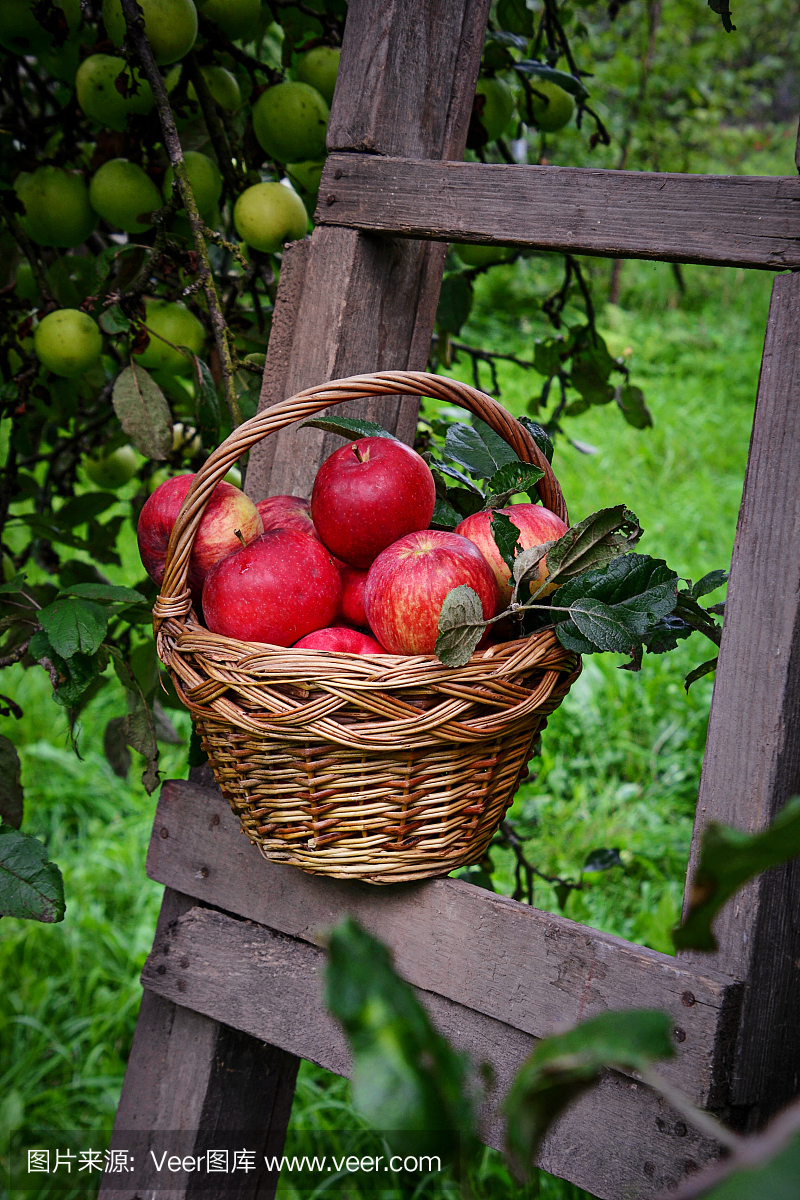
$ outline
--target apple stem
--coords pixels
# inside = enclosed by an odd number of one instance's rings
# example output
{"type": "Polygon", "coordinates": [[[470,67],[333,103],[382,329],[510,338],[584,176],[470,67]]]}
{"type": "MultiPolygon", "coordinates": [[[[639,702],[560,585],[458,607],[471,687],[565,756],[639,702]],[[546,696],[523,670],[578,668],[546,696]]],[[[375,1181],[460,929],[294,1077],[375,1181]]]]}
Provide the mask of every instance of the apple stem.
{"type": "Polygon", "coordinates": [[[359,450],[358,446],[354,444],[352,447],[353,452],[359,463],[365,462],[366,460],[359,450]]]}
{"type": "Polygon", "coordinates": [[[240,529],[235,529],[234,533],[241,543],[244,548],[247,544],[242,534],[240,529]]]}

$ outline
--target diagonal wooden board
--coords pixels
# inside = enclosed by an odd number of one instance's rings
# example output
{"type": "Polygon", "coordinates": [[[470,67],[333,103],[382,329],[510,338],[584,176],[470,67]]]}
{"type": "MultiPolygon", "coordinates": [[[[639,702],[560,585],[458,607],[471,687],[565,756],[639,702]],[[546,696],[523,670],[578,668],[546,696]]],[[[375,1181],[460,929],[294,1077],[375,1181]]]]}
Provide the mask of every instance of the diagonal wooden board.
{"type": "Polygon", "coordinates": [[[529,166],[452,162],[425,162],[409,158],[333,153],[328,157],[321,181],[316,222],[414,238],[511,244],[572,253],[773,269],[800,268],[800,179],[789,177],[708,176],[545,166],[529,166]]]}
{"type": "Polygon", "coordinates": [[[306,875],[293,867],[267,862],[240,832],[238,822],[218,789],[172,780],[162,788],[148,855],[148,875],[173,889],[312,945],[345,913],[351,913],[392,948],[399,971],[410,983],[537,1037],[611,1008],[652,1007],[669,1011],[676,1025],[676,1055],[663,1072],[700,1104],[724,1104],[725,1056],[742,991],[730,977],[698,967],[685,967],[673,958],[459,881],[448,878],[383,888],[306,875]]]}
{"type": "MultiPolygon", "coordinates": [[[[168,936],[157,941],[141,974],[146,990],[319,1064],[337,1074],[350,1074],[351,1061],[343,1033],[321,1004],[321,980],[326,955],[317,947],[223,912],[194,907],[170,926],[168,936]]],[[[554,1128],[545,1145],[538,1164],[586,1188],[603,1200],[656,1200],[699,1165],[716,1157],[717,1148],[697,1133],[645,1086],[611,1072],[597,1089],[579,1100],[554,1128]],[[631,1154],[632,1134],[635,1130],[637,1149],[631,1154]]],[[[497,1109],[516,1071],[535,1045],[535,1039],[517,1029],[436,994],[419,990],[418,995],[438,1029],[475,1063],[488,1062],[496,1080],[481,1113],[481,1140],[501,1148],[504,1128],[497,1109]]]]}

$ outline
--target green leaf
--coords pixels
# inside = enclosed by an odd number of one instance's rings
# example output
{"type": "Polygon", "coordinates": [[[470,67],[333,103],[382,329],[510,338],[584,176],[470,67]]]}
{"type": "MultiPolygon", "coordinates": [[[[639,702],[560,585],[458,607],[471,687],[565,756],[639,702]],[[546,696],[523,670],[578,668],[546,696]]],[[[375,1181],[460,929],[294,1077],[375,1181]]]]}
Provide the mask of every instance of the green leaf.
{"type": "Polygon", "coordinates": [[[653,425],[652,415],[645,401],[644,394],[641,388],[626,383],[617,393],[617,403],[627,423],[638,429],[644,429],[653,425]]]}
{"type": "Polygon", "coordinates": [[[21,572],[15,575],[12,580],[0,585],[0,594],[11,594],[18,593],[21,589],[26,579],[26,574],[21,572]]]}
{"type": "Polygon", "coordinates": [[[554,452],[554,445],[547,431],[539,423],[532,421],[528,416],[524,416],[518,419],[526,430],[530,433],[537,445],[544,455],[548,462],[552,464],[554,452]]]}
{"type": "Polygon", "coordinates": [[[325,983],[325,1005],[345,1030],[353,1058],[352,1103],[373,1127],[385,1130],[427,1130],[456,1131],[466,1136],[471,1133],[473,1110],[469,1063],[437,1033],[409,984],[396,975],[388,949],[348,916],[330,932],[325,983]]]}
{"type": "Polygon", "coordinates": [[[113,505],[119,502],[119,498],[115,493],[94,491],[74,497],[52,515],[52,519],[63,529],[72,529],[95,519],[113,505]]]}
{"type": "Polygon", "coordinates": [[[536,339],[534,347],[534,368],[541,375],[548,378],[558,373],[569,345],[564,338],[536,339]]]}
{"type": "Polygon", "coordinates": [[[501,556],[511,572],[513,571],[516,554],[522,551],[522,547],[519,541],[520,530],[510,519],[506,514],[493,510],[490,519],[490,528],[493,539],[501,556]]]}
{"type": "Polygon", "coordinates": [[[599,873],[615,867],[624,865],[618,848],[598,848],[589,853],[582,868],[582,873],[599,873]]]}
{"type": "Polygon", "coordinates": [[[217,391],[210,369],[197,355],[193,355],[195,407],[195,417],[203,446],[209,449],[215,449],[219,441],[221,415],[217,391]]]}
{"type": "Polygon", "coordinates": [[[459,334],[470,314],[473,298],[473,290],[471,282],[464,272],[444,275],[436,315],[437,326],[455,336],[459,334]]]}
{"type": "Polygon", "coordinates": [[[569,612],[571,620],[588,642],[601,651],[630,653],[639,637],[645,632],[646,626],[640,627],[642,623],[636,614],[631,614],[623,605],[609,606],[598,600],[588,598],[579,600],[570,605],[569,612]]]}
{"type": "Polygon", "coordinates": [[[157,767],[159,755],[154,714],[130,666],[119,649],[115,647],[109,647],[116,674],[126,690],[130,712],[126,718],[123,732],[126,744],[143,755],[147,761],[141,780],[149,796],[158,785],[159,779],[157,767]]]}
{"type": "Polygon", "coordinates": [[[707,660],[688,673],[683,684],[687,693],[692,684],[702,677],[715,671],[718,665],[718,656],[712,659],[707,660]]]}
{"type": "Polygon", "coordinates": [[[588,570],[599,567],[630,550],[639,540],[643,531],[635,515],[622,504],[596,512],[574,525],[554,545],[548,555],[549,581],[561,582],[588,570]]]}
{"type": "Polygon", "coordinates": [[[443,602],[438,624],[439,632],[435,646],[436,655],[445,665],[457,667],[467,664],[485,630],[482,602],[476,592],[467,585],[459,585],[448,593],[443,602]]]}
{"type": "Polygon", "coordinates": [[[16,747],[8,738],[0,735],[0,821],[18,830],[22,822],[24,797],[21,783],[21,766],[16,747]]]}
{"type": "Polygon", "coordinates": [[[507,31],[521,36],[526,40],[533,37],[534,29],[534,13],[527,5],[524,0],[498,0],[496,12],[496,20],[501,30],[507,31]]]}
{"type": "Polygon", "coordinates": [[[315,418],[302,423],[301,427],[309,427],[318,428],[331,433],[337,434],[347,439],[358,439],[368,437],[380,437],[394,440],[398,440],[395,436],[376,423],[369,421],[343,416],[324,416],[326,417],[315,418]]]}
{"type": "Polygon", "coordinates": [[[65,598],[57,599],[39,612],[39,619],[54,650],[66,660],[77,652],[91,656],[98,649],[106,634],[108,619],[108,611],[93,602],[77,598],[65,598]]]}
{"type": "Polygon", "coordinates": [[[614,560],[605,567],[574,577],[562,586],[556,597],[559,608],[567,608],[570,616],[554,611],[557,633],[564,646],[579,653],[589,653],[597,650],[630,653],[636,643],[642,640],[659,619],[673,610],[677,594],[677,575],[662,561],[635,553],[614,560]]]}
{"type": "Polygon", "coordinates": [[[126,717],[114,717],[109,720],[104,731],[103,742],[103,748],[105,756],[115,775],[126,780],[131,764],[131,755],[127,745],[126,717]]]}
{"type": "Polygon", "coordinates": [[[724,30],[729,33],[736,30],[736,26],[732,24],[732,17],[729,0],[708,0],[708,5],[714,13],[720,16],[724,30]]]}
{"type": "Polygon", "coordinates": [[[76,596],[84,599],[123,605],[141,604],[144,599],[142,593],[134,589],[119,585],[96,583],[80,583],[67,587],[60,588],[59,596],[76,596]]]}
{"type": "Polygon", "coordinates": [[[483,422],[476,422],[476,427],[461,423],[455,423],[448,428],[445,439],[444,453],[476,477],[486,479],[492,478],[504,465],[520,462],[512,449],[483,422]]]}
{"type": "Polygon", "coordinates": [[[0,916],[11,916],[51,923],[61,921],[65,911],[63,880],[58,866],[47,859],[46,849],[36,838],[20,833],[10,825],[0,824],[0,916]]]}
{"type": "Polygon", "coordinates": [[[690,887],[688,912],[681,925],[673,931],[673,941],[678,950],[714,950],[718,947],[711,926],[716,914],[746,881],[768,869],[786,862],[800,854],[800,797],[794,797],[782,809],[768,828],[755,834],[750,834],[712,822],[703,833],[698,864],[690,887]]]}
{"type": "Polygon", "coordinates": [[[518,61],[515,67],[530,76],[550,80],[579,99],[584,99],[589,96],[589,92],[580,80],[574,76],[563,71],[558,70],[536,60],[527,59],[518,61]]]}
{"type": "Polygon", "coordinates": [[[113,407],[125,433],[135,448],[147,458],[155,460],[166,460],[172,451],[173,431],[171,413],[164,395],[146,371],[139,366],[131,365],[123,370],[115,382],[112,394],[113,407]]]}
{"type": "Polygon", "coordinates": [[[53,696],[56,702],[67,708],[73,708],[96,677],[108,665],[108,658],[105,646],[101,647],[97,653],[90,655],[77,652],[65,659],[56,652],[44,631],[40,631],[32,638],[28,648],[29,655],[43,666],[49,661],[57,675],[53,696]]]}
{"type": "Polygon", "coordinates": [[[691,627],[679,617],[672,613],[661,618],[648,632],[645,641],[645,647],[649,653],[661,654],[675,649],[679,641],[684,640],[690,636],[692,632],[691,627]]]}
{"type": "Polygon", "coordinates": [[[680,618],[692,629],[702,633],[718,647],[721,642],[721,628],[705,608],[703,608],[689,592],[682,591],[678,592],[675,610],[676,615],[680,618]]]}
{"type": "Polygon", "coordinates": [[[98,319],[99,326],[108,334],[111,335],[122,333],[127,333],[131,327],[131,323],[122,310],[116,303],[103,312],[98,319]]]}
{"type": "Polygon", "coordinates": [[[498,469],[507,464],[519,462],[518,456],[508,443],[490,425],[478,418],[474,418],[474,427],[479,436],[486,446],[496,464],[498,469]]]}
{"type": "Polygon", "coordinates": [[[543,1039],[517,1073],[504,1105],[507,1118],[506,1143],[513,1170],[519,1179],[527,1178],[542,1141],[552,1124],[568,1105],[582,1093],[597,1084],[604,1070],[640,1071],[647,1069],[655,1060],[672,1056],[672,1018],[665,1013],[644,1009],[608,1012],[579,1024],[566,1032],[543,1039]]]}
{"type": "Polygon", "coordinates": [[[491,476],[487,484],[489,492],[503,497],[503,504],[512,496],[518,493],[526,493],[532,502],[536,502],[535,484],[543,477],[544,472],[536,466],[517,461],[504,465],[491,476]]]}
{"type": "Polygon", "coordinates": [[[449,529],[455,528],[463,519],[462,514],[455,509],[447,500],[437,497],[435,503],[433,514],[431,520],[431,526],[440,526],[449,529]]]}
{"type": "Polygon", "coordinates": [[[698,599],[712,592],[725,584],[729,578],[728,571],[721,569],[716,569],[703,576],[691,589],[691,595],[694,599],[698,599]]]}

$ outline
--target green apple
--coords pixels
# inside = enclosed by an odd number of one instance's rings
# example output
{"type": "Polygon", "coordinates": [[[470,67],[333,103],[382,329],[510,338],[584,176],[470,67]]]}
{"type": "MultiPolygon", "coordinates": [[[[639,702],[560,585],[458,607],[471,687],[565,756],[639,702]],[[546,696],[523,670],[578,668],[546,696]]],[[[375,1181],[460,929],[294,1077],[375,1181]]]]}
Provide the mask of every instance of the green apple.
{"type": "Polygon", "coordinates": [[[80,244],[91,234],[96,225],[96,216],[90,204],[88,191],[81,175],[77,172],[69,171],[53,166],[41,166],[33,174],[21,173],[14,184],[17,196],[24,206],[26,212],[18,218],[24,230],[33,241],[40,245],[67,248],[80,244]]]}
{"type": "Polygon", "coordinates": [[[100,125],[121,132],[125,131],[128,114],[148,115],[154,105],[154,97],[150,85],[137,69],[132,72],[123,58],[102,54],[95,54],[88,57],[82,62],[75,77],[75,84],[78,103],[85,115],[100,125]],[[122,95],[115,86],[115,81],[124,70],[127,87],[133,89],[127,97],[122,95]]]}
{"type": "Polygon", "coordinates": [[[161,370],[168,374],[186,374],[192,370],[192,359],[173,347],[186,347],[191,353],[200,354],[205,341],[205,332],[201,323],[183,304],[159,299],[145,300],[145,324],[150,334],[150,342],[144,351],[133,355],[136,362],[147,369],[161,370]]]}
{"type": "Polygon", "coordinates": [[[96,287],[94,257],[67,254],[52,263],[47,272],[47,280],[60,306],[66,308],[77,308],[88,295],[92,294],[96,287]]]}
{"type": "Polygon", "coordinates": [[[470,267],[480,267],[504,261],[508,254],[506,247],[471,244],[473,243],[454,243],[452,247],[461,262],[470,267]]]}
{"type": "Polygon", "coordinates": [[[42,365],[59,376],[71,378],[81,374],[99,359],[102,349],[102,336],[98,325],[90,316],[75,309],[59,309],[44,317],[34,332],[34,350],[42,365]]]}
{"type": "MultiPolygon", "coordinates": [[[[235,75],[223,66],[202,66],[201,71],[213,100],[225,111],[233,111],[241,107],[242,99],[240,87],[235,75]]],[[[192,83],[188,83],[187,96],[190,101],[197,103],[197,95],[192,83]]]]}
{"type": "Polygon", "coordinates": [[[299,56],[296,66],[297,79],[317,89],[328,104],[332,103],[341,53],[340,49],[327,46],[317,46],[299,56]]]}
{"type": "MultiPolygon", "coordinates": [[[[46,29],[39,22],[34,14],[38,0],[3,0],[0,4],[0,44],[7,50],[20,55],[39,54],[50,50],[54,41],[54,34],[46,29]]],[[[80,0],[53,0],[54,7],[61,9],[69,33],[73,33],[77,30],[81,17],[80,0]]]]}
{"type": "Polygon", "coordinates": [[[316,206],[321,176],[325,161],[320,162],[305,162],[286,164],[286,171],[287,175],[301,196],[309,214],[312,215],[316,206]]]}
{"type": "Polygon", "coordinates": [[[259,97],[253,108],[253,127],[260,145],[270,157],[282,163],[322,159],[325,154],[325,139],[329,112],[328,105],[316,89],[302,82],[285,81],[269,88],[259,97]]]}
{"type": "Polygon", "coordinates": [[[15,276],[15,293],[22,300],[32,304],[37,302],[39,298],[39,292],[31,265],[27,259],[22,259],[17,266],[15,276]]]}
{"type": "Polygon", "coordinates": [[[305,236],[308,226],[308,217],[303,201],[293,189],[281,183],[270,182],[253,185],[239,196],[234,209],[234,223],[239,236],[253,249],[267,253],[276,253],[286,241],[299,239],[305,236]]]}
{"type": "Polygon", "coordinates": [[[162,207],[162,198],[155,184],[140,166],[123,158],[106,161],[91,178],[89,191],[90,201],[96,212],[111,225],[128,233],[141,233],[152,227],[153,223],[149,218],[151,213],[162,207]]]}
{"type": "Polygon", "coordinates": [[[244,39],[249,40],[255,36],[261,13],[261,0],[206,0],[200,6],[202,15],[214,21],[228,38],[234,41],[244,39]]]}
{"type": "MultiPolygon", "coordinates": [[[[184,160],[191,187],[201,216],[206,219],[213,215],[222,193],[222,179],[216,163],[206,155],[195,151],[185,151],[184,160]]],[[[163,196],[166,201],[171,197],[174,177],[174,169],[170,166],[166,171],[163,184],[163,196]]],[[[178,212],[186,212],[183,208],[178,212]]]]}
{"type": "Polygon", "coordinates": [[[139,458],[133,446],[128,444],[106,453],[102,451],[84,458],[83,465],[87,477],[98,487],[105,490],[114,490],[125,485],[135,474],[138,466],[139,458]]]}
{"type": "Polygon", "coordinates": [[[493,141],[502,135],[512,116],[515,104],[512,91],[502,79],[494,76],[484,76],[479,78],[476,87],[476,96],[484,97],[482,109],[479,115],[480,122],[486,132],[488,141],[493,141]]]}
{"type": "MultiPolygon", "coordinates": [[[[183,58],[193,46],[197,35],[197,12],[192,0],[139,0],[144,16],[145,30],[156,61],[160,65],[171,64],[183,58]]],[[[121,0],[103,0],[102,13],[106,30],[115,46],[121,47],[125,36],[126,27],[121,0]]]]}
{"type": "MultiPolygon", "coordinates": [[[[542,93],[546,100],[534,94],[531,101],[531,109],[536,126],[543,132],[555,132],[564,127],[571,119],[574,109],[574,100],[571,94],[552,81],[534,77],[529,82],[536,93],[542,93]]],[[[521,106],[521,112],[526,112],[525,108],[521,106]]]]}

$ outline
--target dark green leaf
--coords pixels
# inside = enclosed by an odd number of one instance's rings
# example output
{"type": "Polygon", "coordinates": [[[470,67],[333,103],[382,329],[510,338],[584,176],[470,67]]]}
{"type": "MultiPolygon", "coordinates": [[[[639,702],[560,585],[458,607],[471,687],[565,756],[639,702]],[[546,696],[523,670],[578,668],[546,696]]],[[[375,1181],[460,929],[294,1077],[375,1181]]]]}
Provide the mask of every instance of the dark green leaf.
{"type": "Polygon", "coordinates": [[[555,69],[544,63],[529,59],[517,61],[516,68],[531,76],[550,80],[580,99],[588,98],[589,92],[579,79],[566,72],[555,69]]]}
{"type": "Polygon", "coordinates": [[[156,740],[169,745],[184,745],[184,739],[175,727],[157,698],[153,698],[152,707],[156,740]]]}
{"type": "MultiPolygon", "coordinates": [[[[524,39],[529,39],[533,37],[534,29],[534,13],[527,5],[525,0],[498,0],[496,12],[496,20],[501,30],[510,32],[519,36],[524,39]]],[[[520,49],[525,47],[524,40],[520,49]]]]}
{"type": "Polygon", "coordinates": [[[490,493],[503,496],[503,504],[512,496],[518,493],[526,493],[533,503],[536,499],[535,485],[543,476],[543,471],[535,466],[517,461],[503,466],[490,477],[487,486],[490,493]]]}
{"type": "Polygon", "coordinates": [[[548,555],[549,580],[560,582],[591,569],[599,567],[630,550],[637,543],[643,532],[635,515],[623,505],[617,505],[594,513],[571,527],[565,535],[555,543],[548,555]]]}
{"type": "Polygon", "coordinates": [[[736,30],[736,26],[732,24],[732,17],[729,0],[708,0],[708,5],[721,19],[725,31],[730,33],[736,30]]]}
{"type": "Polygon", "coordinates": [[[219,441],[221,413],[215,383],[209,368],[198,356],[193,355],[195,406],[195,417],[203,446],[209,449],[215,449],[219,441]]]}
{"type": "Polygon", "coordinates": [[[126,779],[131,765],[131,755],[127,745],[126,717],[114,717],[109,720],[104,731],[103,747],[106,758],[113,771],[119,778],[126,779]]]}
{"type": "Polygon", "coordinates": [[[92,600],[114,604],[122,604],[126,605],[142,603],[144,598],[140,591],[120,585],[86,582],[62,588],[59,595],[77,596],[87,600],[92,600]]]}
{"type": "Polygon", "coordinates": [[[19,757],[14,744],[6,737],[0,735],[0,821],[18,830],[22,822],[24,797],[21,783],[21,767],[19,757]]]}
{"type": "Polygon", "coordinates": [[[560,370],[564,356],[564,352],[568,349],[568,345],[563,338],[537,339],[534,346],[534,366],[536,371],[546,378],[553,376],[560,370]]]}
{"type": "Polygon", "coordinates": [[[475,591],[467,585],[460,585],[448,593],[443,602],[438,624],[439,632],[435,646],[436,657],[446,665],[456,667],[466,665],[484,632],[485,624],[481,600],[475,591]]]}
{"type": "Polygon", "coordinates": [[[565,911],[567,900],[572,889],[569,884],[565,882],[561,882],[554,886],[554,890],[559,909],[562,913],[565,911]]]}
{"type": "Polygon", "coordinates": [[[694,630],[701,632],[719,647],[721,640],[721,627],[697,601],[690,593],[682,591],[677,594],[675,614],[694,630]]]}
{"type": "Polygon", "coordinates": [[[62,875],[56,864],[48,860],[46,849],[36,838],[20,833],[10,825],[0,824],[0,916],[18,917],[51,923],[63,920],[65,905],[62,875]]]}
{"type": "Polygon", "coordinates": [[[687,693],[693,683],[716,670],[718,663],[718,656],[710,660],[707,660],[688,673],[684,681],[684,685],[687,693]]]}
{"type": "Polygon", "coordinates": [[[552,463],[554,452],[554,445],[548,433],[539,423],[533,421],[528,417],[524,416],[519,418],[520,422],[531,435],[548,462],[552,463]]]}
{"type": "Polygon", "coordinates": [[[586,859],[582,869],[583,873],[590,873],[601,872],[623,864],[618,848],[599,848],[590,852],[586,859]]]}
{"type": "Polygon", "coordinates": [[[121,308],[115,304],[103,312],[100,316],[98,320],[99,325],[107,334],[111,335],[128,332],[131,326],[131,322],[125,315],[121,308]]]}
{"type": "Polygon", "coordinates": [[[491,454],[484,441],[473,427],[462,423],[455,423],[448,429],[445,440],[444,451],[448,456],[479,478],[489,479],[500,466],[491,454]]]}
{"type": "Polygon", "coordinates": [[[483,493],[480,489],[465,473],[449,464],[445,464],[437,460],[432,460],[429,464],[436,480],[437,473],[456,479],[463,484],[464,488],[471,490],[480,501],[480,508],[485,507],[485,498],[483,493]]]}
{"type": "Polygon", "coordinates": [[[562,613],[554,611],[559,639],[565,647],[580,653],[592,652],[589,647],[603,651],[632,652],[635,643],[642,640],[656,623],[674,608],[677,592],[677,575],[662,561],[635,553],[614,560],[605,567],[574,577],[562,586],[556,596],[558,607],[569,609],[569,619],[562,613]]]}
{"type": "Polygon", "coordinates": [[[74,497],[70,500],[53,515],[52,519],[63,529],[71,529],[84,524],[96,518],[114,504],[119,501],[119,497],[113,493],[95,491],[74,497]]]}
{"type": "Polygon", "coordinates": [[[518,1072],[504,1105],[507,1118],[506,1143],[512,1166],[518,1177],[523,1179],[529,1174],[544,1136],[561,1112],[579,1095],[596,1084],[605,1070],[646,1070],[654,1060],[672,1056],[672,1018],[665,1013],[642,1008],[606,1013],[583,1022],[564,1033],[543,1039],[518,1072]]]}
{"type": "Polygon", "coordinates": [[[691,595],[694,599],[698,599],[716,590],[727,582],[728,578],[728,572],[722,569],[716,569],[703,576],[691,589],[691,595]]]}
{"type": "Polygon", "coordinates": [[[717,945],[711,926],[718,912],[746,881],[768,869],[786,862],[800,854],[800,797],[795,797],[787,803],[768,828],[758,833],[750,834],[712,822],[703,833],[698,864],[690,888],[688,913],[682,923],[672,934],[676,949],[715,950],[717,945]]]}
{"type": "Polygon", "coordinates": [[[173,424],[169,407],[160,389],[145,370],[138,366],[131,365],[123,370],[115,382],[112,394],[113,407],[125,433],[137,450],[149,459],[162,460],[168,458],[172,450],[173,424]]]}
{"type": "Polygon", "coordinates": [[[498,469],[507,464],[515,464],[520,461],[515,452],[504,438],[499,435],[490,425],[478,418],[474,418],[474,428],[486,446],[496,464],[498,469]]]}
{"type": "Polygon", "coordinates": [[[455,336],[459,334],[470,313],[473,297],[472,283],[464,273],[459,272],[447,275],[443,278],[436,316],[436,325],[455,336]]]}
{"type": "Polygon", "coordinates": [[[675,649],[679,641],[684,640],[690,636],[692,632],[691,627],[679,617],[672,613],[661,618],[648,632],[644,643],[648,652],[658,654],[667,652],[675,649]]]}
{"type": "Polygon", "coordinates": [[[619,391],[617,395],[617,403],[627,423],[638,429],[644,429],[653,425],[652,415],[645,401],[644,394],[640,388],[626,383],[619,391]]]}
{"type": "Polygon", "coordinates": [[[389,951],[348,916],[334,928],[329,939],[329,956],[325,979],[325,1000],[328,1010],[342,1024],[353,1056],[352,1102],[373,1127],[385,1130],[451,1130],[468,1136],[472,1126],[472,1092],[468,1062],[437,1033],[409,984],[396,975],[389,951]]]}
{"type": "Polygon", "coordinates": [[[109,647],[116,674],[128,694],[129,713],[125,720],[124,733],[126,744],[146,757],[146,767],[141,779],[149,796],[158,785],[159,779],[157,767],[159,754],[156,735],[155,718],[140,685],[120,650],[115,647],[109,647]]]}
{"type": "Polygon", "coordinates": [[[598,600],[587,598],[576,600],[569,608],[570,619],[588,642],[601,651],[630,653],[636,641],[646,631],[640,626],[647,623],[639,619],[639,615],[630,613],[623,605],[609,606],[598,600]]]}
{"type": "Polygon", "coordinates": [[[359,439],[369,437],[378,437],[396,440],[395,436],[376,423],[364,420],[342,416],[326,416],[302,422],[301,427],[310,427],[322,429],[331,433],[337,434],[347,439],[359,439]]]}
{"type": "Polygon", "coordinates": [[[39,619],[54,650],[62,657],[67,659],[77,652],[93,655],[104,639],[108,620],[108,611],[91,601],[75,598],[60,598],[40,611],[39,619]]]}
{"type": "Polygon", "coordinates": [[[0,594],[9,594],[18,593],[21,589],[25,582],[26,577],[25,573],[17,573],[11,580],[0,585],[0,594]]]}
{"type": "Polygon", "coordinates": [[[492,536],[501,556],[511,572],[513,572],[514,562],[517,553],[522,552],[522,547],[519,541],[520,530],[510,519],[506,514],[492,510],[490,523],[492,536]]]}
{"type": "Polygon", "coordinates": [[[452,529],[462,521],[463,517],[447,500],[437,497],[435,503],[433,514],[431,520],[431,525],[452,529]]]}

